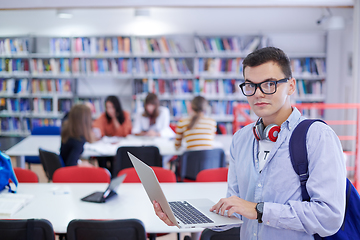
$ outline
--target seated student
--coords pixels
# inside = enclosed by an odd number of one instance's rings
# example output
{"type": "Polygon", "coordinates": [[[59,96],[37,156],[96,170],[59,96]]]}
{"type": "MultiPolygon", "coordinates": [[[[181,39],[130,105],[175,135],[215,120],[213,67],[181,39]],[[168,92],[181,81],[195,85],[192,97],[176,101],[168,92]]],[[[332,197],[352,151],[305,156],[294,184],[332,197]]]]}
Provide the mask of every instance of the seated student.
{"type": "Polygon", "coordinates": [[[77,104],[72,107],[69,113],[67,119],[63,123],[61,133],[61,143],[60,154],[66,166],[73,166],[78,165],[79,159],[84,149],[83,147],[86,142],[91,142],[95,141],[95,136],[92,130],[92,122],[91,111],[89,107],[85,105],[81,104],[77,104]]]}
{"type": "Polygon", "coordinates": [[[125,137],[131,133],[131,127],[132,127],[130,115],[128,112],[122,110],[121,104],[119,100],[116,96],[108,96],[105,101],[105,105],[106,111],[97,119],[93,122],[93,127],[99,129],[101,133],[101,137],[106,136],[114,136],[125,137]]]}
{"type": "Polygon", "coordinates": [[[176,131],[175,148],[178,149],[181,147],[182,139],[186,141],[187,146],[185,147],[189,150],[198,150],[211,149],[213,146],[214,137],[216,133],[216,121],[211,118],[204,116],[207,106],[207,102],[205,98],[201,96],[197,96],[191,101],[191,106],[192,112],[190,116],[180,119],[177,124],[176,131]]]}
{"type": "MultiPolygon", "coordinates": [[[[112,136],[125,137],[131,133],[131,127],[132,127],[130,114],[127,112],[122,110],[121,104],[119,100],[116,96],[108,96],[105,101],[105,106],[106,110],[99,118],[94,121],[93,125],[94,131],[101,132],[100,137],[107,136],[112,136]]],[[[107,168],[112,173],[112,169],[113,157],[97,157],[99,167],[107,168]]]]}
{"type": "Polygon", "coordinates": [[[144,104],[144,110],[138,113],[134,121],[134,125],[132,129],[132,134],[140,136],[155,136],[166,137],[170,138],[175,136],[174,131],[170,127],[170,113],[168,108],[161,106],[157,95],[153,93],[149,93],[146,98],[144,104]]]}

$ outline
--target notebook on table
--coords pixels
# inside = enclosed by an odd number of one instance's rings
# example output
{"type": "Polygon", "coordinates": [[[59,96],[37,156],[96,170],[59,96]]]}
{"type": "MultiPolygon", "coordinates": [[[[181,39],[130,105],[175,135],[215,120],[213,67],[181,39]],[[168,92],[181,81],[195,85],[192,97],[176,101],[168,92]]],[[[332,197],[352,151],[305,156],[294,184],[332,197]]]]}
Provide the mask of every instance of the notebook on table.
{"type": "Polygon", "coordinates": [[[128,152],[131,161],[140,179],[151,202],[156,201],[159,203],[162,209],[173,223],[179,228],[211,227],[227,225],[241,224],[243,221],[233,216],[230,217],[221,215],[208,211],[215,203],[208,199],[190,199],[168,202],[163,192],[155,174],[151,167],[147,165],[135,156],[128,152]]]}
{"type": "Polygon", "coordinates": [[[126,176],[126,174],[124,174],[120,176],[112,179],[110,183],[104,192],[95,192],[81,199],[83,201],[99,203],[103,203],[110,198],[115,195],[117,195],[116,191],[119,186],[124,180],[126,176]]]}

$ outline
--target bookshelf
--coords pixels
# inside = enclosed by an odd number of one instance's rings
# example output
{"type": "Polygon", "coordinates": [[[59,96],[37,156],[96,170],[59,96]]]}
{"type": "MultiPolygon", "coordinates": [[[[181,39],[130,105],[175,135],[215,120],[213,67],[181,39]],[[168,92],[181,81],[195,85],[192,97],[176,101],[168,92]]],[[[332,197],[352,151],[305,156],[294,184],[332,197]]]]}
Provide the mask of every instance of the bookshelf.
{"type": "MultiPolygon", "coordinates": [[[[242,61],[247,54],[258,48],[271,45],[269,37],[258,35],[224,36],[167,35],[165,36],[95,36],[53,37],[32,36],[0,38],[0,107],[1,135],[24,136],[28,135],[33,127],[39,125],[60,125],[64,113],[70,110],[72,104],[88,101],[92,103],[95,109],[94,118],[98,117],[104,110],[104,98],[114,93],[119,96],[124,107],[134,113],[140,109],[148,92],[155,92],[158,96],[162,105],[169,107],[173,123],[182,117],[188,115],[192,98],[197,95],[203,95],[209,102],[208,114],[227,129],[227,132],[232,132],[233,108],[235,104],[247,102],[237,85],[243,81],[242,70],[242,61]],[[93,88],[85,92],[84,88],[93,88]]],[[[298,90],[292,101],[297,102],[325,102],[326,65],[326,54],[298,53],[289,53],[294,76],[297,80],[298,90]]]]}

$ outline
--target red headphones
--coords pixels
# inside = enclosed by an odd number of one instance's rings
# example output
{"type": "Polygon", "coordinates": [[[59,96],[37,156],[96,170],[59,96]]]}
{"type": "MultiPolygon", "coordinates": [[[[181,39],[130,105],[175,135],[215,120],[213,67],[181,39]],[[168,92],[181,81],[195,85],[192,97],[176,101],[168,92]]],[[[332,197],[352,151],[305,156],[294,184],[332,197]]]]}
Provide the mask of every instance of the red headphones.
{"type": "Polygon", "coordinates": [[[259,118],[255,124],[253,128],[253,132],[256,139],[259,140],[263,140],[267,139],[273,142],[276,142],[278,135],[278,134],[280,131],[280,126],[279,126],[275,124],[271,124],[264,128],[264,125],[261,118],[259,118]]]}

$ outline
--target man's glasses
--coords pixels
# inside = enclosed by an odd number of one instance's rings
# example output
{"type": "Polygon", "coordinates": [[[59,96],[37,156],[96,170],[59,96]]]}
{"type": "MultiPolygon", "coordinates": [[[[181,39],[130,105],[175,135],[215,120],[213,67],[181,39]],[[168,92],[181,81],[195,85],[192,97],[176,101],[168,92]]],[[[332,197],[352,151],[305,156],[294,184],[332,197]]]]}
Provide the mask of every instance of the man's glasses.
{"type": "Polygon", "coordinates": [[[258,86],[262,93],[269,95],[274,94],[277,90],[277,84],[281,82],[286,82],[290,79],[288,78],[283,78],[285,79],[275,80],[267,80],[263,82],[257,84],[250,82],[245,82],[239,85],[240,88],[245,96],[253,96],[258,88],[258,86]]]}

